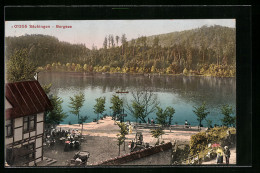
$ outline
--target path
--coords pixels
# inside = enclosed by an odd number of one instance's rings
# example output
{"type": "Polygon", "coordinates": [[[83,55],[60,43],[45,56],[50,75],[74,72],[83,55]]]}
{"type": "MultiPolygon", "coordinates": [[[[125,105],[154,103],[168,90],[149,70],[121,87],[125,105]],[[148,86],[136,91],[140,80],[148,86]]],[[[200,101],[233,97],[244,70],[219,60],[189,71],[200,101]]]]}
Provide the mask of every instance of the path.
{"type": "MultiPolygon", "coordinates": [[[[231,155],[230,156],[229,164],[236,164],[236,148],[234,147],[235,148],[231,148],[230,151],[231,155]]],[[[211,160],[206,162],[201,163],[203,164],[206,164],[211,165],[212,164],[216,164],[216,159],[211,160]]],[[[224,157],[223,163],[225,164],[225,159],[224,157]]]]}

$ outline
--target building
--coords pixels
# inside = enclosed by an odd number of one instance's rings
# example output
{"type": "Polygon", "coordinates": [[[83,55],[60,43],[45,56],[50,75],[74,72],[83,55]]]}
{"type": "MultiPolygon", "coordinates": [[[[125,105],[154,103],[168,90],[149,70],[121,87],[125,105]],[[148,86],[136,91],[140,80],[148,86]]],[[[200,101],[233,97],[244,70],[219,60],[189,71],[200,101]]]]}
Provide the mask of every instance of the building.
{"type": "Polygon", "coordinates": [[[104,161],[101,162],[96,164],[97,165],[105,166],[106,165],[152,165],[171,165],[172,163],[172,158],[173,146],[171,142],[164,144],[162,144],[157,146],[144,149],[138,151],[132,152],[128,154],[114,158],[104,161]]]}
{"type": "Polygon", "coordinates": [[[7,163],[11,166],[32,166],[39,162],[43,160],[43,144],[44,122],[44,111],[53,109],[51,103],[38,81],[22,81],[24,82],[8,83],[5,84],[5,152],[5,158],[7,163]]]}

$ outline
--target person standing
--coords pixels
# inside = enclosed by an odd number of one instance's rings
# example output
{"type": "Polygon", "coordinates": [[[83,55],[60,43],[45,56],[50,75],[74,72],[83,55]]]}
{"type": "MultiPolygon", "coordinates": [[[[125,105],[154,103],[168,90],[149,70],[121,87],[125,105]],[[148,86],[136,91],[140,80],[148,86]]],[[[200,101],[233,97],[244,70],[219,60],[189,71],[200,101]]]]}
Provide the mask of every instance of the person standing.
{"type": "Polygon", "coordinates": [[[230,152],[229,148],[227,147],[229,146],[225,146],[224,148],[224,152],[227,166],[229,164],[230,152]]]}

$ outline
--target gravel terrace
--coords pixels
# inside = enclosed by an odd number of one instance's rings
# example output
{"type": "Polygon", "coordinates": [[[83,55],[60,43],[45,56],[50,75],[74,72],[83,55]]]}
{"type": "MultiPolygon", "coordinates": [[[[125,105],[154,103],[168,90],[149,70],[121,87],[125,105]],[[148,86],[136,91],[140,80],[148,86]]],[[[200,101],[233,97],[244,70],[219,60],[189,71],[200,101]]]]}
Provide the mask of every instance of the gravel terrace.
{"type": "MultiPolygon", "coordinates": [[[[91,154],[88,160],[88,165],[94,165],[98,162],[119,156],[118,155],[117,135],[119,132],[119,128],[111,117],[107,117],[103,120],[99,120],[99,125],[95,122],[87,123],[84,124],[83,133],[85,140],[81,145],[81,151],[87,151],[91,154]]],[[[56,144],[52,149],[48,148],[44,150],[44,156],[57,160],[57,162],[49,166],[65,166],[67,160],[72,159],[74,155],[77,151],[76,150],[67,152],[63,152],[64,146],[60,144],[56,144]]],[[[166,142],[174,142],[174,140],[178,140],[178,144],[182,143],[186,143],[190,140],[190,136],[199,132],[197,131],[186,130],[183,128],[173,130],[164,130],[165,134],[160,139],[160,141],[164,140],[166,142]]],[[[143,139],[145,143],[148,142],[152,147],[156,143],[157,139],[156,139],[151,136],[150,129],[142,128],[137,128],[137,131],[143,132],[143,139]]],[[[132,134],[127,135],[125,146],[125,151],[123,151],[123,144],[121,147],[120,156],[130,152],[127,146],[129,141],[133,140],[135,138],[136,130],[133,130],[132,134]]],[[[59,129],[66,130],[71,129],[76,129],[81,130],[81,126],[76,124],[72,125],[60,125],[56,128],[59,129]]]]}

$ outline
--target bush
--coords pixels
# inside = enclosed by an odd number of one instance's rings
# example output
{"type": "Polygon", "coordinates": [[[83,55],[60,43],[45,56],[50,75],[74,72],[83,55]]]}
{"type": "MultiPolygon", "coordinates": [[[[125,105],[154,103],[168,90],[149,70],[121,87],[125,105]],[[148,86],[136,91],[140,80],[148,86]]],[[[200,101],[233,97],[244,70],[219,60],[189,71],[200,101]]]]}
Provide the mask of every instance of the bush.
{"type": "Polygon", "coordinates": [[[207,147],[208,141],[206,134],[206,132],[199,132],[198,134],[194,135],[191,136],[190,145],[190,154],[192,155],[196,154],[201,151],[205,149],[207,147]]]}
{"type": "MultiPolygon", "coordinates": [[[[234,128],[222,127],[214,127],[216,128],[212,128],[206,132],[201,132],[191,136],[190,145],[190,154],[193,155],[199,153],[203,153],[203,149],[204,150],[208,149],[208,144],[220,143],[222,147],[226,145],[229,145],[230,142],[227,137],[228,137],[228,135],[227,131],[229,131],[231,135],[231,136],[235,136],[236,132],[236,129],[234,128]]],[[[235,142],[234,140],[233,142],[235,142]]]]}
{"type": "Polygon", "coordinates": [[[188,70],[185,68],[183,71],[184,76],[185,75],[188,75],[188,70]]]}

